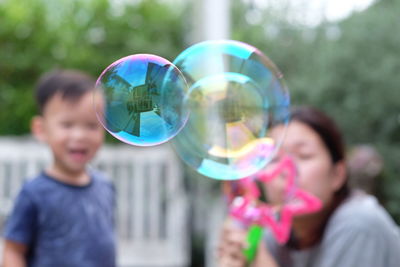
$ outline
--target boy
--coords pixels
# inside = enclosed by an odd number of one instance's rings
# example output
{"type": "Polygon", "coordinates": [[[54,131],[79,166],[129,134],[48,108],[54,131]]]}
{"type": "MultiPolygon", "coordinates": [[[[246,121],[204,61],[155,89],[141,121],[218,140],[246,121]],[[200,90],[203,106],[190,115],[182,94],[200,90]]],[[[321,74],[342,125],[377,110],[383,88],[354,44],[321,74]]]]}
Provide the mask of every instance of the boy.
{"type": "Polygon", "coordinates": [[[70,70],[63,70],[50,73],[40,80],[36,92],[36,98],[41,114],[32,119],[32,132],[36,138],[50,147],[53,158],[52,164],[34,179],[24,185],[16,201],[13,212],[8,219],[5,230],[5,243],[3,267],[18,267],[23,266],[38,267],[115,267],[115,245],[113,225],[114,195],[113,187],[98,173],[86,170],[87,165],[94,156],[103,142],[104,132],[95,115],[93,101],[100,101],[95,106],[102,105],[103,98],[92,96],[99,93],[94,90],[94,79],[82,73],[70,70]]]}

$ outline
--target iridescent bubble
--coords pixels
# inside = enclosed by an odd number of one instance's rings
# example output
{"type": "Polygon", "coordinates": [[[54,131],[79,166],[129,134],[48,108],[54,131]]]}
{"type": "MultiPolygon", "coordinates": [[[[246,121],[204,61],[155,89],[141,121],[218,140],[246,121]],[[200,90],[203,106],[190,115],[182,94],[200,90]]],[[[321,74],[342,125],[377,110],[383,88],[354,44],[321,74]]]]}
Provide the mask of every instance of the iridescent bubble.
{"type": "Polygon", "coordinates": [[[270,60],[256,48],[242,42],[226,41],[208,41],[197,44],[185,50],[174,60],[174,64],[181,70],[189,85],[189,91],[184,100],[185,107],[190,111],[190,116],[183,130],[172,141],[177,154],[190,166],[203,175],[220,180],[236,180],[254,174],[267,164],[281,143],[283,136],[276,140],[268,137],[270,128],[279,123],[286,125],[288,121],[290,103],[288,90],[283,82],[281,74],[270,60]]]}
{"type": "Polygon", "coordinates": [[[146,54],[138,54],[125,57],[113,63],[104,70],[97,81],[96,86],[103,93],[105,100],[105,107],[96,106],[96,113],[104,128],[115,137],[128,144],[140,146],[150,146],[163,143],[171,139],[180,131],[187,121],[188,113],[184,106],[182,101],[186,94],[188,88],[184,77],[178,69],[170,62],[162,57],[146,54]]]}

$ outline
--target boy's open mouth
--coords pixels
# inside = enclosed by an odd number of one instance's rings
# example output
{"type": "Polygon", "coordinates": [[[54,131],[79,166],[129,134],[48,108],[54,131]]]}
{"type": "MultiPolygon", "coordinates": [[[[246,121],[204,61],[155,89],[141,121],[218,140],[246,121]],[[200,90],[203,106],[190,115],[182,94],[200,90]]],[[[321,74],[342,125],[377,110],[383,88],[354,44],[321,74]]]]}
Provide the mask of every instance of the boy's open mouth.
{"type": "Polygon", "coordinates": [[[73,158],[73,159],[77,160],[81,160],[85,159],[88,154],[88,149],[78,148],[72,148],[74,149],[69,149],[69,153],[73,158]]]}

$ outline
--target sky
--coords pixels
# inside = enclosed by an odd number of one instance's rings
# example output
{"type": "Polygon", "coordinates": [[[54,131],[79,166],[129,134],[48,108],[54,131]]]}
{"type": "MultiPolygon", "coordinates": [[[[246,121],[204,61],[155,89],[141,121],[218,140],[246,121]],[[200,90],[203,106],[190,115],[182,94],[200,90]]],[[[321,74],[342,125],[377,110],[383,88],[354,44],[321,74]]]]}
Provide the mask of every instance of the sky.
{"type": "Polygon", "coordinates": [[[362,11],[371,5],[376,0],[243,0],[247,2],[251,2],[260,8],[277,7],[287,4],[294,13],[289,15],[293,20],[295,22],[299,22],[306,25],[313,26],[318,25],[321,21],[326,20],[333,22],[340,20],[348,16],[353,12],[362,11]]]}
{"type": "MultiPolygon", "coordinates": [[[[324,20],[332,21],[337,21],[349,16],[353,12],[362,11],[371,5],[371,4],[377,0],[241,0],[244,2],[251,3],[261,8],[267,8],[270,6],[275,6],[290,5],[293,11],[293,18],[294,22],[299,22],[306,25],[315,26],[324,20]]],[[[211,6],[215,6],[220,2],[222,3],[231,0],[193,0],[191,1],[208,2],[211,6]]],[[[139,2],[144,0],[112,0],[116,3],[133,2],[139,2]]],[[[185,2],[188,0],[162,0],[166,2],[185,2]]]]}
{"type": "MultiPolygon", "coordinates": [[[[348,16],[355,11],[362,11],[375,1],[373,0],[308,0],[309,7],[309,11],[312,15],[310,19],[316,21],[310,21],[310,23],[314,23],[319,21],[325,17],[329,21],[336,21],[344,18],[348,16]]],[[[292,0],[293,3],[296,0],[292,0]]]]}

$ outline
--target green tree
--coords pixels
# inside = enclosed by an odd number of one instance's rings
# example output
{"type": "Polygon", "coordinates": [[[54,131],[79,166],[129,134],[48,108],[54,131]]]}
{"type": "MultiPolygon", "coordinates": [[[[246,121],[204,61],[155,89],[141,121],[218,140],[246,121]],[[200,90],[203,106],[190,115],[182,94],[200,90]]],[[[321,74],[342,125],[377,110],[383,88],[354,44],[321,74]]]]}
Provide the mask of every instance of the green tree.
{"type": "Polygon", "coordinates": [[[128,0],[124,4],[118,5],[107,0],[61,0],[55,1],[31,0],[28,5],[26,0],[5,0],[0,3],[0,78],[0,135],[25,134],[29,132],[29,120],[36,111],[32,96],[32,92],[36,81],[41,74],[54,68],[77,68],[97,76],[110,64],[116,60],[128,55],[140,53],[156,54],[172,61],[183,48],[184,26],[181,7],[154,0],[140,1],[130,5],[128,0]]]}

